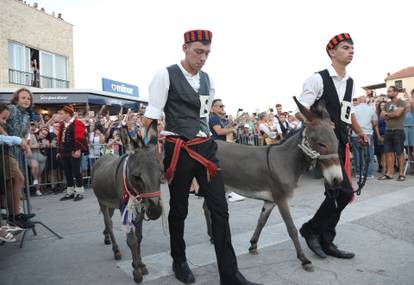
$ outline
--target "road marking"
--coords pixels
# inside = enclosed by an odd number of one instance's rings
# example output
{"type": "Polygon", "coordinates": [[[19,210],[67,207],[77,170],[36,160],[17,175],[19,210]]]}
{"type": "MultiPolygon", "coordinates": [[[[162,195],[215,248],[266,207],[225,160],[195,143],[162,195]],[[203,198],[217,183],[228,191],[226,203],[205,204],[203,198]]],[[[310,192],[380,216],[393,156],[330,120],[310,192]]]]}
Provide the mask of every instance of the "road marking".
{"type": "MultiPolygon", "coordinates": [[[[409,202],[414,201],[414,187],[409,187],[398,191],[382,195],[363,201],[351,204],[345,210],[342,216],[339,224],[348,223],[409,202]]],[[[144,277],[145,281],[155,280],[173,274],[171,267],[172,260],[169,252],[163,252],[142,258],[148,269],[149,274],[144,277]]],[[[189,264],[192,269],[210,264],[216,262],[214,247],[208,241],[204,243],[188,246],[186,252],[187,259],[189,264]]],[[[260,237],[259,249],[279,244],[284,242],[290,240],[284,222],[280,224],[264,227],[260,237]]],[[[232,235],[233,246],[237,256],[248,253],[248,248],[250,239],[254,231],[250,231],[232,235]]],[[[116,263],[123,271],[132,276],[132,268],[131,264],[132,260],[127,260],[116,263]]],[[[294,220],[295,225],[299,226],[313,217],[311,216],[305,216],[294,220]]]]}

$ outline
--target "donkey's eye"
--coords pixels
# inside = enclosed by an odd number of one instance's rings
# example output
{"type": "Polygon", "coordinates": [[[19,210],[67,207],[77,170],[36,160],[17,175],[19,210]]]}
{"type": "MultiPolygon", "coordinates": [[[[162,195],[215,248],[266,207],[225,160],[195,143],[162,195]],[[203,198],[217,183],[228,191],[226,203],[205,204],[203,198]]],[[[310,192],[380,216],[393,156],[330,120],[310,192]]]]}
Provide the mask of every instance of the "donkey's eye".
{"type": "Polygon", "coordinates": [[[327,145],[323,143],[319,142],[318,141],[318,146],[323,148],[327,148],[327,145]]]}

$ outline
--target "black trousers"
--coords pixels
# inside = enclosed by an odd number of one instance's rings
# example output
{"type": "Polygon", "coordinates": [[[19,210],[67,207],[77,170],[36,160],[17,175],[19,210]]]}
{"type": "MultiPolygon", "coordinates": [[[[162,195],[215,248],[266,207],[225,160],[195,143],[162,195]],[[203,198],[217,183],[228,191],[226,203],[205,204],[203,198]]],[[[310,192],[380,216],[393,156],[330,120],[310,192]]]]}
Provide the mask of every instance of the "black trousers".
{"type": "Polygon", "coordinates": [[[340,159],[343,177],[343,181],[338,187],[334,188],[329,187],[329,185],[325,184],[325,198],[313,218],[303,225],[305,231],[320,236],[321,242],[327,244],[332,243],[336,235],[336,226],[339,221],[343,209],[352,201],[353,193],[352,185],[348,178],[348,176],[345,171],[345,145],[340,143],[339,145],[338,154],[340,159]]]}
{"type": "MultiPolygon", "coordinates": [[[[184,233],[184,226],[188,211],[188,200],[190,187],[194,176],[201,187],[204,191],[205,199],[208,207],[211,212],[212,226],[212,236],[214,243],[217,261],[220,277],[223,282],[227,276],[231,276],[238,271],[238,267],[235,253],[231,241],[231,234],[228,220],[229,218],[227,202],[225,198],[224,184],[222,175],[220,171],[209,181],[207,180],[206,169],[198,162],[189,157],[186,151],[182,149],[179,158],[173,180],[169,185],[170,195],[170,210],[168,218],[169,224],[171,255],[174,261],[179,263],[186,261],[184,233]]],[[[211,161],[218,166],[218,161],[215,155],[216,154],[217,146],[215,142],[211,140],[210,141],[189,147],[211,161]]],[[[165,144],[165,153],[164,164],[166,170],[171,160],[175,144],[167,141],[165,144]]]]}
{"type": "Polygon", "coordinates": [[[67,187],[73,187],[74,185],[74,177],[76,181],[76,187],[81,187],[83,186],[81,173],[80,171],[81,157],[77,158],[73,158],[72,156],[61,156],[61,161],[65,175],[67,184],[67,187]]]}

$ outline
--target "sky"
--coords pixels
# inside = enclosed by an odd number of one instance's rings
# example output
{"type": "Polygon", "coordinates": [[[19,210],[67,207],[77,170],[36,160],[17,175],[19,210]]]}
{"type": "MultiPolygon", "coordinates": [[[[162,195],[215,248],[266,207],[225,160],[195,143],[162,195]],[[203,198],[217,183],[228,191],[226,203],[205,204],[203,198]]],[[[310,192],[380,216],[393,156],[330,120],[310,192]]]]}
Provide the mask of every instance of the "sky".
{"type": "Polygon", "coordinates": [[[103,77],[139,86],[140,97],[148,98],[148,87],[154,74],[160,69],[179,62],[182,58],[183,32],[193,29],[209,29],[214,33],[210,56],[203,70],[209,73],[216,85],[216,98],[222,99],[228,114],[234,114],[239,107],[249,112],[264,111],[280,102],[286,111],[294,109],[293,96],[300,95],[304,81],[314,73],[323,69],[331,63],[324,49],[330,38],[339,33],[349,32],[354,41],[355,53],[353,61],[348,67],[349,74],[355,79],[357,96],[365,93],[359,87],[383,82],[388,72],[393,73],[408,66],[414,66],[413,8],[414,2],[398,0],[391,1],[351,0],[344,1],[300,0],[281,1],[263,0],[250,1],[216,0],[203,1],[173,0],[70,0],[36,0],[40,7],[44,7],[47,13],[62,13],[63,19],[74,25],[74,45],[75,87],[102,90],[101,79],[103,77]]]}

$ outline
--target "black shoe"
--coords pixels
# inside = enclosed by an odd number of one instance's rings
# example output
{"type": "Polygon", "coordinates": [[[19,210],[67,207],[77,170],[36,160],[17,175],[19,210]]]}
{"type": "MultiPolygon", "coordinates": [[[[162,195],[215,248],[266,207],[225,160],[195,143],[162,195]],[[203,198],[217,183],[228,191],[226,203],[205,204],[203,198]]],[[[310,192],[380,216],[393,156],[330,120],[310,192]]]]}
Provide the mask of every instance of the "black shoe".
{"type": "Polygon", "coordinates": [[[172,267],[175,274],[175,277],[180,281],[186,284],[190,284],[195,282],[195,280],[194,276],[187,263],[187,262],[178,263],[174,262],[173,263],[172,267]]]}
{"type": "Polygon", "coordinates": [[[62,201],[74,199],[74,194],[66,194],[64,197],[60,198],[60,201],[62,201]]]}
{"type": "Polygon", "coordinates": [[[223,285],[263,285],[260,283],[256,283],[248,281],[239,271],[237,272],[229,278],[224,280],[221,280],[220,284],[223,285]]]}
{"type": "Polygon", "coordinates": [[[33,223],[29,220],[22,217],[19,218],[18,219],[16,215],[16,219],[14,221],[10,221],[10,224],[12,224],[19,227],[23,229],[30,229],[34,227],[34,223],[33,223]]]}
{"type": "Polygon", "coordinates": [[[351,259],[356,255],[353,253],[341,250],[339,250],[335,244],[331,243],[327,245],[325,243],[323,246],[323,251],[328,255],[339,258],[347,259],[351,259]]]}
{"type": "Polygon", "coordinates": [[[301,235],[305,240],[308,246],[315,254],[321,258],[325,258],[327,257],[325,253],[322,249],[321,245],[317,236],[306,231],[303,226],[302,227],[299,231],[301,235]]]}
{"type": "Polygon", "coordinates": [[[33,213],[27,214],[21,213],[15,216],[16,221],[17,220],[21,220],[20,219],[24,220],[28,220],[36,216],[37,215],[33,213]]]}
{"type": "Polygon", "coordinates": [[[83,195],[81,194],[76,194],[74,197],[73,201],[79,201],[83,199],[83,195]]]}

